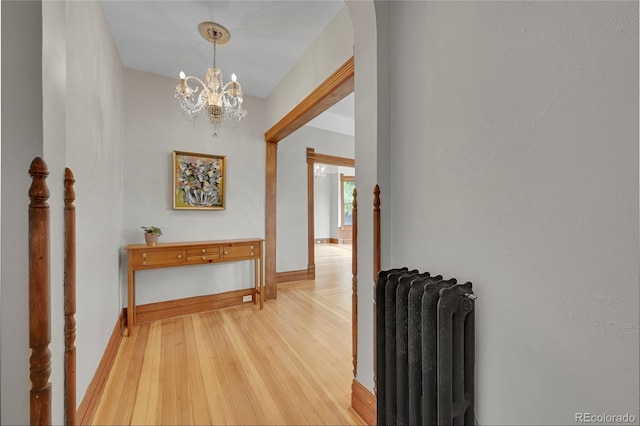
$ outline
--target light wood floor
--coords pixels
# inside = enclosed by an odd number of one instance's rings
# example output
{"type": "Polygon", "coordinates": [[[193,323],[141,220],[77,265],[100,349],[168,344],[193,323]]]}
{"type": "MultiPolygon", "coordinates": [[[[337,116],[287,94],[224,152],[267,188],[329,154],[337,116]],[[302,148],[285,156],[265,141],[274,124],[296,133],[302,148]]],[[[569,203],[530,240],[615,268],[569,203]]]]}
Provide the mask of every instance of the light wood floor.
{"type": "Polygon", "coordinates": [[[351,245],[320,244],[316,246],[316,280],[281,284],[278,288],[278,299],[266,301],[264,310],[247,305],[140,325],[133,336],[124,339],[93,421],[95,425],[118,424],[231,424],[235,425],[284,424],[366,424],[350,407],[350,388],[352,381],[351,340],[351,245]]]}

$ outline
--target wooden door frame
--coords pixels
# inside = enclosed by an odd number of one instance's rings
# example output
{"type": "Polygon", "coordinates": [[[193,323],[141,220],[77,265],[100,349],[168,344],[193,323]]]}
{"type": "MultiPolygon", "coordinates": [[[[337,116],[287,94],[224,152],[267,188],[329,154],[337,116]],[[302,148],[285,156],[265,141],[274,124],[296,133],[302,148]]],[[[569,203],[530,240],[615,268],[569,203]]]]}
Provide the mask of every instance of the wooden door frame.
{"type": "Polygon", "coordinates": [[[277,206],[276,200],[277,192],[277,144],[286,137],[335,104],[354,91],[354,58],[351,57],[301,102],[265,133],[266,151],[265,217],[265,271],[266,299],[273,299],[277,298],[276,269],[276,228],[277,206]]]}
{"type": "Polygon", "coordinates": [[[324,154],[316,153],[314,149],[307,147],[307,178],[308,200],[308,265],[307,272],[309,280],[315,279],[315,245],[314,228],[315,212],[314,208],[315,204],[314,189],[314,167],[316,163],[349,167],[355,167],[355,159],[324,154]]]}

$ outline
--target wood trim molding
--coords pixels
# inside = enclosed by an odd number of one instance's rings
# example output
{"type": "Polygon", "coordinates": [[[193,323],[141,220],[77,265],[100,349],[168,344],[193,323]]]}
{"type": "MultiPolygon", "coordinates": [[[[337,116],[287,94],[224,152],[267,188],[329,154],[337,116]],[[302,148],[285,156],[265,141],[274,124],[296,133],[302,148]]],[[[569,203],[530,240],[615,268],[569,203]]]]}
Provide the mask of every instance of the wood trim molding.
{"type": "Polygon", "coordinates": [[[174,317],[188,315],[223,308],[240,305],[247,303],[253,303],[254,288],[249,288],[210,295],[205,295],[140,305],[136,306],[136,325],[174,317]],[[252,296],[251,302],[243,302],[243,296],[252,296]]]}
{"type": "Polygon", "coordinates": [[[376,425],[376,397],[358,381],[355,378],[352,383],[351,406],[362,418],[369,425],[376,425]]]}
{"type": "Polygon", "coordinates": [[[278,284],[290,282],[294,281],[307,280],[308,278],[308,269],[291,271],[281,272],[276,272],[276,281],[278,284]]]}
{"type": "Polygon", "coordinates": [[[333,244],[339,244],[340,242],[341,241],[337,238],[331,238],[333,237],[327,238],[317,238],[317,236],[314,240],[314,243],[317,244],[324,244],[328,243],[333,244]]]}
{"type": "Polygon", "coordinates": [[[76,419],[78,425],[91,425],[96,412],[98,404],[103,394],[110,371],[113,365],[121,343],[123,334],[126,328],[125,323],[126,315],[123,310],[118,318],[97,369],[87,389],[83,399],[77,411],[76,419]]]}
{"type": "Polygon", "coordinates": [[[277,296],[276,273],[276,252],[277,190],[277,143],[266,143],[266,184],[265,213],[265,253],[264,257],[265,263],[265,295],[267,299],[275,299],[277,296]]]}
{"type": "MultiPolygon", "coordinates": [[[[266,299],[273,299],[277,298],[276,267],[276,230],[277,206],[276,202],[277,172],[277,143],[332,106],[354,91],[354,58],[351,57],[299,104],[277,123],[265,133],[266,151],[266,171],[265,234],[265,273],[266,299]]],[[[315,267],[309,267],[309,274],[315,274],[315,267]]]]}
{"type": "Polygon", "coordinates": [[[276,143],[280,141],[335,104],[354,91],[354,59],[353,56],[348,60],[311,93],[270,129],[265,134],[265,141],[276,143]]]}
{"type": "Polygon", "coordinates": [[[313,148],[307,148],[307,204],[308,236],[307,240],[308,250],[308,263],[309,279],[315,279],[315,225],[314,227],[315,219],[315,210],[314,206],[315,200],[314,163],[309,161],[309,151],[313,152],[313,148]]]}
{"type": "Polygon", "coordinates": [[[307,148],[307,163],[312,163],[310,164],[319,163],[333,165],[349,167],[355,167],[355,159],[344,157],[335,156],[326,154],[317,153],[311,148],[307,148]]]}

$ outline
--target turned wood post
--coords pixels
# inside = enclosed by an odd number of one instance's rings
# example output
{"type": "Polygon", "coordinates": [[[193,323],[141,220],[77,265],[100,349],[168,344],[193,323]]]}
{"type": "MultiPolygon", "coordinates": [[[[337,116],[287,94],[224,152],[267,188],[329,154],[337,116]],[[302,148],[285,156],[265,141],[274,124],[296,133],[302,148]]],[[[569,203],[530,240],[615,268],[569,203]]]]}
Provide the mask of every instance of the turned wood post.
{"type": "Polygon", "coordinates": [[[354,378],[357,373],[357,355],[358,351],[357,340],[358,335],[357,332],[358,314],[357,303],[358,299],[357,288],[357,250],[358,226],[357,203],[357,190],[355,187],[353,191],[352,216],[352,346],[353,368],[354,378]]]}
{"type": "Polygon", "coordinates": [[[47,202],[50,194],[45,180],[49,173],[46,164],[42,158],[37,157],[32,161],[29,173],[32,178],[32,184],[29,190],[29,196],[31,201],[29,205],[29,342],[31,351],[30,362],[30,379],[32,384],[30,392],[30,425],[51,425],[51,386],[49,382],[51,370],[51,356],[49,348],[51,331],[50,320],[50,282],[49,259],[49,206],[47,202]]]}
{"type": "Polygon", "coordinates": [[[75,181],[73,173],[70,169],[66,167],[64,183],[64,201],[65,239],[64,244],[65,250],[64,255],[64,300],[65,322],[64,326],[65,348],[64,368],[65,372],[64,383],[64,408],[66,425],[76,425],[76,350],[75,346],[76,332],[76,322],[75,318],[76,308],[76,247],[75,224],[75,196],[74,185],[75,181]]]}
{"type": "Polygon", "coordinates": [[[373,258],[373,271],[374,273],[373,278],[375,283],[381,266],[381,242],[380,207],[380,189],[377,183],[374,189],[374,199],[373,203],[374,207],[373,212],[373,251],[374,249],[373,258]]]}

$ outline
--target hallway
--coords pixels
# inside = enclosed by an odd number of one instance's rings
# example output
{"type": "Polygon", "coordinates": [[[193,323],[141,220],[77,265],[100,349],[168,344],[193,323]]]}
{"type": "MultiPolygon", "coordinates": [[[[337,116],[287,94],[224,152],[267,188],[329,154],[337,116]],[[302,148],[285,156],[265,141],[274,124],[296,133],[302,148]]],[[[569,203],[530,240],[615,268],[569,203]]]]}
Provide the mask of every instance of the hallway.
{"type": "Polygon", "coordinates": [[[255,306],[242,306],[140,325],[133,336],[123,340],[102,399],[98,405],[93,424],[365,424],[350,407],[350,388],[353,377],[351,355],[351,266],[350,245],[323,244],[316,246],[316,280],[287,283],[279,286],[277,300],[268,300],[262,312],[255,306]]]}

